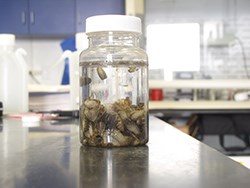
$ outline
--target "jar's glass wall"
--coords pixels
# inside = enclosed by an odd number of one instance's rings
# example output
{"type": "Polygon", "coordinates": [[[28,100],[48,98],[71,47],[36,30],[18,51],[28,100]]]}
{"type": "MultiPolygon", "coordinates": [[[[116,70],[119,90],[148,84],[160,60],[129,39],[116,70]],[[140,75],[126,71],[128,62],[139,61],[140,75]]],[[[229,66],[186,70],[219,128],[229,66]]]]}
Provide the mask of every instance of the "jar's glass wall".
{"type": "Polygon", "coordinates": [[[80,92],[81,99],[80,104],[80,125],[81,127],[80,136],[82,144],[96,146],[118,146],[141,145],[147,143],[148,139],[148,73],[147,56],[145,52],[137,47],[137,40],[128,36],[119,38],[113,37],[112,45],[100,42],[100,40],[107,41],[105,38],[101,37],[99,41],[95,41],[97,45],[92,46],[81,54],[80,61],[80,92]]]}

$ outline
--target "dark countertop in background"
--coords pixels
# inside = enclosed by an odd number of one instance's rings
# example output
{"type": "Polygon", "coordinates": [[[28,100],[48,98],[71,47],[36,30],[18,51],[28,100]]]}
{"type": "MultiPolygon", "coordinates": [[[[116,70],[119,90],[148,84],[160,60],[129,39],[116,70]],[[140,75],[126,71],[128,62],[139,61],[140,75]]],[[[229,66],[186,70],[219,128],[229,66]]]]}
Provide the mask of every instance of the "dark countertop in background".
{"type": "Polygon", "coordinates": [[[0,135],[0,187],[38,188],[43,187],[63,187],[72,188],[76,187],[99,188],[113,188],[117,187],[122,188],[126,187],[133,188],[181,187],[204,188],[218,187],[219,188],[233,188],[237,187],[244,188],[249,188],[250,184],[250,171],[243,166],[204,144],[181,132],[157,118],[150,117],[150,135],[149,142],[146,146],[140,147],[115,148],[111,149],[88,147],[80,146],[78,135],[78,124],[77,120],[56,122],[49,122],[43,121],[39,127],[30,127],[30,124],[24,124],[19,120],[3,119],[0,135]]]}

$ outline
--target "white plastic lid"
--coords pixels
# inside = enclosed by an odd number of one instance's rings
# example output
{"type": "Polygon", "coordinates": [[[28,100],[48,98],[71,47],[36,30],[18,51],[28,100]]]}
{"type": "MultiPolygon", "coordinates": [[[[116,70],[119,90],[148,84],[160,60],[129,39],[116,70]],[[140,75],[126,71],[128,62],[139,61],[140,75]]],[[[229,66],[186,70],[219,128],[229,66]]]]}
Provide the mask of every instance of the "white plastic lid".
{"type": "Polygon", "coordinates": [[[141,29],[141,19],[137,17],[133,16],[121,15],[101,15],[97,16],[93,16],[86,19],[86,33],[96,32],[105,31],[124,31],[140,33],[142,32],[141,29]]]}
{"type": "Polygon", "coordinates": [[[76,33],[75,36],[75,46],[78,51],[81,51],[87,48],[88,48],[88,39],[86,34],[82,32],[78,33],[76,33]]]}
{"type": "Polygon", "coordinates": [[[0,45],[5,46],[14,46],[15,44],[15,35],[11,34],[0,34],[0,45]]]}

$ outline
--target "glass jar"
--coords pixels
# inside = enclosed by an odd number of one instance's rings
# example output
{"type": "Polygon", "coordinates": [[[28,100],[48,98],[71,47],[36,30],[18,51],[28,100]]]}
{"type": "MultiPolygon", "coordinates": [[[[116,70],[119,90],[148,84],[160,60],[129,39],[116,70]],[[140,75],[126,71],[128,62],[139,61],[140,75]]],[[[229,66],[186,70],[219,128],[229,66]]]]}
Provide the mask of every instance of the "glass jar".
{"type": "Polygon", "coordinates": [[[148,141],[148,64],[147,55],[144,50],[139,47],[139,37],[141,33],[141,21],[138,17],[119,15],[104,15],[89,17],[86,21],[86,33],[89,39],[89,47],[80,54],[80,140],[83,145],[106,147],[127,146],[145,145],[148,141]]]}

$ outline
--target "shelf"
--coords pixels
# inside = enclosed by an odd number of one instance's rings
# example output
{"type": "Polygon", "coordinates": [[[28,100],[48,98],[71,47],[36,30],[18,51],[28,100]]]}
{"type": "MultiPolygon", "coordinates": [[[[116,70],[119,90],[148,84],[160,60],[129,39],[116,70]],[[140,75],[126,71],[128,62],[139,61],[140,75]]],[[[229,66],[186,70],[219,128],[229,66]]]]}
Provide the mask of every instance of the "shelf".
{"type": "Polygon", "coordinates": [[[250,110],[250,101],[239,102],[233,101],[149,101],[149,110],[250,110]]]}
{"type": "Polygon", "coordinates": [[[171,81],[157,80],[149,80],[149,89],[165,88],[169,88],[190,89],[250,89],[250,80],[245,80],[247,79],[243,80],[175,80],[171,81]]]}
{"type": "Polygon", "coordinates": [[[70,90],[70,86],[68,85],[46,85],[34,84],[30,84],[29,83],[28,88],[29,93],[54,93],[65,92],[69,92],[70,90]]]}

